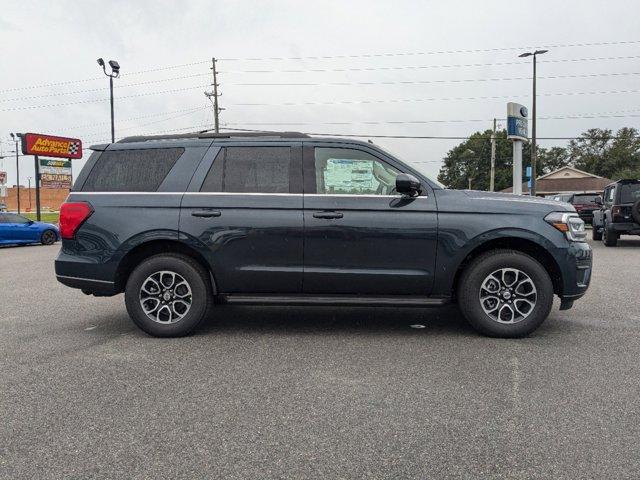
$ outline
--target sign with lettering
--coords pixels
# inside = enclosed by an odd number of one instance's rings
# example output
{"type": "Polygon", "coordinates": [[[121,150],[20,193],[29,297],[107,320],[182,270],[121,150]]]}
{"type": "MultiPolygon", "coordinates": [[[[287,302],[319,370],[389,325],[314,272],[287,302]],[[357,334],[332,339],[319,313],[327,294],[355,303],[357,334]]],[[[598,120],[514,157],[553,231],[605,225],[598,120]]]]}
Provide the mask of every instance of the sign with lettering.
{"type": "Polygon", "coordinates": [[[521,140],[525,141],[528,140],[528,112],[526,107],[522,105],[512,102],[507,103],[507,138],[517,140],[521,140]]]}
{"type": "Polygon", "coordinates": [[[71,161],[67,160],[61,160],[43,159],[39,159],[40,165],[40,173],[57,174],[72,175],[71,165],[71,161]]]}
{"type": "Polygon", "coordinates": [[[27,133],[22,135],[22,153],[26,155],[41,155],[51,157],[74,159],[78,159],[82,158],[82,143],[80,139],[61,137],[41,134],[27,133]]]}

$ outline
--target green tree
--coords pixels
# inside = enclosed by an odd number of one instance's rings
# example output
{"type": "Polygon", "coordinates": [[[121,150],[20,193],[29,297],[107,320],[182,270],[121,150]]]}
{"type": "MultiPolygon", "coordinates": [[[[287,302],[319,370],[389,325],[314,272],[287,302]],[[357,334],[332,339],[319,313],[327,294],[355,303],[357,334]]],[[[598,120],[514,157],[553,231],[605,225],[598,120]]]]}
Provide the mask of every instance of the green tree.
{"type": "Polygon", "coordinates": [[[537,157],[538,161],[537,166],[538,175],[541,175],[549,173],[558,169],[572,164],[569,153],[566,148],[560,147],[552,147],[549,149],[544,149],[538,148],[538,153],[537,157]]]}
{"type": "Polygon", "coordinates": [[[572,163],[579,169],[605,177],[615,179],[630,174],[637,173],[640,168],[640,139],[638,129],[625,127],[618,130],[614,135],[611,129],[591,129],[583,133],[580,137],[569,142],[568,151],[572,163]]]}
{"type": "MultiPolygon", "coordinates": [[[[471,188],[477,190],[488,190],[490,182],[491,144],[491,129],[483,132],[476,132],[468,139],[451,149],[447,154],[438,176],[438,180],[446,186],[455,189],[465,189],[469,187],[469,178],[471,182],[471,188]]],[[[512,185],[512,141],[507,139],[506,130],[496,131],[496,161],[495,190],[499,191],[512,185]]],[[[530,145],[526,142],[523,147],[523,162],[525,166],[529,164],[530,152],[530,145]]],[[[539,154],[544,150],[539,148],[539,154]]]]}

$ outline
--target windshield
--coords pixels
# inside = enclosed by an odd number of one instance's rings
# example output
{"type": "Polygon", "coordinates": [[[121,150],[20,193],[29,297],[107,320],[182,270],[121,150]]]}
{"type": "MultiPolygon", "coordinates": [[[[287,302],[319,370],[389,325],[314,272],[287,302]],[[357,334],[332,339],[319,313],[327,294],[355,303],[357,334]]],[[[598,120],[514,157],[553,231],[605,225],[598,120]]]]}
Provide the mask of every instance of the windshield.
{"type": "Polygon", "coordinates": [[[622,184],[618,187],[620,194],[620,203],[633,203],[640,199],[640,182],[638,183],[626,184],[622,184]]]}
{"type": "Polygon", "coordinates": [[[585,195],[575,195],[572,202],[574,204],[584,204],[595,203],[595,201],[598,196],[597,194],[587,194],[585,195]]]}

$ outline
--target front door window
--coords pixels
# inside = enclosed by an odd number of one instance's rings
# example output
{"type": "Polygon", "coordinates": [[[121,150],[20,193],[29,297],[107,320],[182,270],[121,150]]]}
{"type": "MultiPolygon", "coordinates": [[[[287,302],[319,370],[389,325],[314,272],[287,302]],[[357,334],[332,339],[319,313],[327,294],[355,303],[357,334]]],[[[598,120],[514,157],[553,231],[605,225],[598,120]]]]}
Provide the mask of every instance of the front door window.
{"type": "Polygon", "coordinates": [[[359,150],[340,148],[315,148],[315,164],[316,190],[318,194],[374,195],[391,195],[395,193],[395,178],[400,172],[386,163],[367,153],[359,150]]]}

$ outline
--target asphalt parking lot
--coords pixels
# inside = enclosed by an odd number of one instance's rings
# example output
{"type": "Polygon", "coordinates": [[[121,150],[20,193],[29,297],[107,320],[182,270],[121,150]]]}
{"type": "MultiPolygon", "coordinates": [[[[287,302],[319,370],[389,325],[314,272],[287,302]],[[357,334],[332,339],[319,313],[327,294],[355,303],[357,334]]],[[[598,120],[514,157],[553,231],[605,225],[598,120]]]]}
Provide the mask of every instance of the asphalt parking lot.
{"type": "Polygon", "coordinates": [[[445,478],[637,478],[639,469],[640,407],[640,238],[623,237],[617,249],[596,244],[593,283],[586,297],[570,311],[560,312],[555,308],[547,322],[532,337],[515,341],[480,337],[466,325],[454,307],[435,309],[219,307],[219,318],[211,319],[196,335],[180,339],[154,339],[137,330],[128,319],[121,296],[98,299],[64,287],[55,281],[52,261],[60,246],[0,248],[0,478],[445,478]]]}

